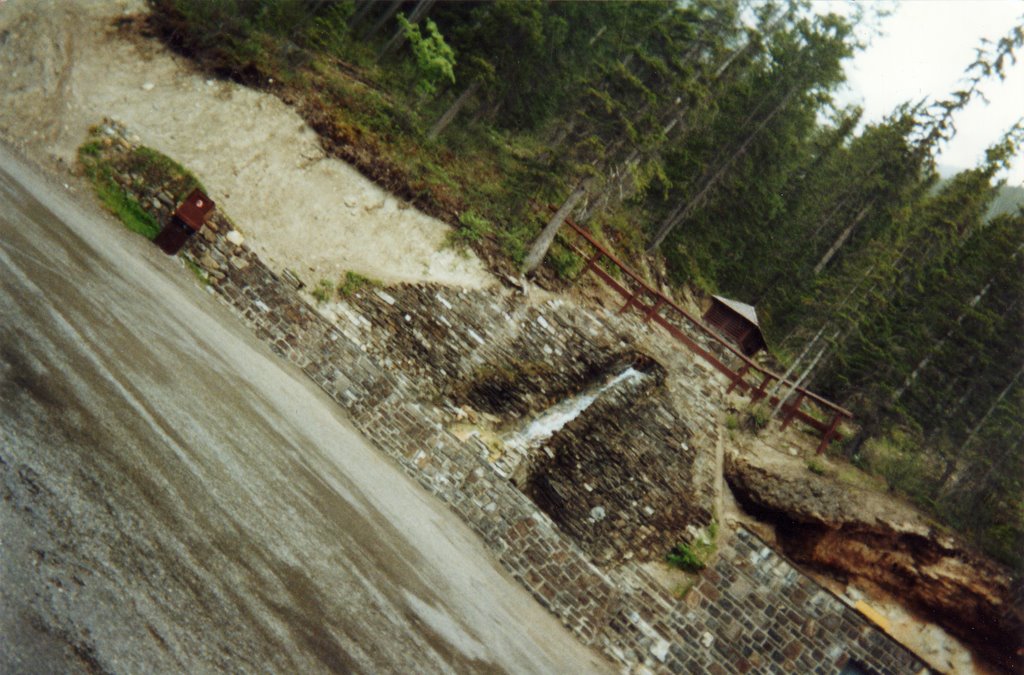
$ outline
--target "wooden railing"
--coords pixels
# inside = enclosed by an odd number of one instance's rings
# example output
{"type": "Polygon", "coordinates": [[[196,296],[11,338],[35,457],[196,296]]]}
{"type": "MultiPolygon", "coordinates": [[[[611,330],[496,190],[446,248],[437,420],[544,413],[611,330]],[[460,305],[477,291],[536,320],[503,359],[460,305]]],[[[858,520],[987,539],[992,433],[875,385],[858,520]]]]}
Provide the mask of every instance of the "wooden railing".
{"type": "Polygon", "coordinates": [[[727,391],[737,390],[748,395],[755,403],[765,398],[768,404],[774,406],[779,402],[778,396],[768,391],[782,392],[787,401],[780,407],[783,429],[796,419],[806,424],[822,434],[817,453],[822,454],[833,439],[842,438],[836,429],[843,419],[852,419],[852,412],[794,383],[753,361],[728,341],[659,291],[653,288],[593,238],[591,234],[570,219],[566,220],[567,227],[582,239],[593,250],[589,254],[574,242],[564,242],[567,246],[586,261],[584,272],[591,271],[627,300],[619,312],[624,313],[634,308],[642,313],[645,322],[654,322],[728,378],[731,382],[727,391]],[[729,366],[706,346],[701,344],[687,333],[686,327],[703,335],[719,348],[734,356],[741,365],[736,369],[729,366]],[[805,404],[812,405],[824,414],[824,421],[802,409],[805,404]],[[621,273],[621,281],[601,267],[602,262],[615,268],[621,273]],[[793,401],[787,399],[795,394],[793,401]]]}

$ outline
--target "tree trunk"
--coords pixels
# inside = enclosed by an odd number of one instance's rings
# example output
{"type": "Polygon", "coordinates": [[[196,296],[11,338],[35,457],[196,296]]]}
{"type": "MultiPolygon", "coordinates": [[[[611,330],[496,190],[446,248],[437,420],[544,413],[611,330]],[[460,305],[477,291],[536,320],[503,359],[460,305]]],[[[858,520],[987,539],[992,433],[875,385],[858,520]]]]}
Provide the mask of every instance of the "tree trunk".
{"type": "Polygon", "coordinates": [[[917,364],[911,373],[905,379],[902,385],[893,395],[893,401],[899,401],[908,388],[914,383],[921,372],[930,362],[933,356],[941,350],[957,328],[961,325],[969,310],[975,307],[984,297],[993,285],[993,281],[989,281],[986,285],[968,304],[966,309],[960,313],[954,324],[937,343],[928,350],[926,354],[917,364]]]}
{"type": "Polygon", "coordinates": [[[945,490],[947,484],[952,476],[955,474],[958,467],[958,458],[954,456],[945,458],[945,465],[942,474],[938,480],[935,492],[940,493],[945,490]]]}
{"type": "Polygon", "coordinates": [[[772,417],[776,416],[782,408],[786,401],[792,394],[809,376],[821,358],[827,351],[829,345],[825,345],[819,352],[801,375],[787,390],[783,396],[780,396],[776,405],[772,412],[772,417]]]}
{"type": "MultiPolygon", "coordinates": [[[[620,164],[619,168],[613,171],[607,187],[599,194],[581,217],[584,223],[605,208],[613,199],[622,200],[633,193],[627,183],[631,173],[631,167],[650,158],[654,154],[662,149],[657,147],[643,150],[635,149],[620,164]]],[[[684,118],[692,103],[686,96],[676,99],[663,119],[662,136],[667,139],[678,125],[682,131],[684,118]]],[[[729,54],[707,80],[709,85],[713,85],[726,73],[737,58],[752,51],[755,46],[755,42],[750,41],[742,47],[729,54]]],[[[690,49],[684,56],[684,60],[692,60],[698,57],[699,45],[690,49]]],[[[778,26],[786,15],[781,15],[770,25],[769,31],[778,26]]],[[[757,113],[756,108],[744,124],[757,113]]]]}
{"type": "Polygon", "coordinates": [[[867,216],[876,201],[874,199],[862,208],[851,222],[842,232],[836,240],[823,256],[813,269],[813,273],[816,277],[838,252],[862,220],[867,216]]]}
{"type": "MultiPolygon", "coordinates": [[[[1006,472],[1006,468],[999,460],[1004,458],[998,456],[994,458],[987,457],[987,466],[981,476],[977,475],[980,463],[976,462],[964,467],[964,471],[946,494],[945,499],[951,501],[956,501],[968,497],[973,493],[976,498],[980,496],[991,499],[994,494],[989,483],[994,472],[998,469],[1006,472]],[[974,469],[975,476],[971,477],[971,469],[974,469]]],[[[1024,433],[1017,441],[1018,446],[1024,442],[1024,433]]]]}
{"type": "Polygon", "coordinates": [[[486,119],[491,121],[498,115],[503,104],[503,99],[499,99],[488,105],[479,105],[470,119],[470,124],[477,124],[486,119]]]}
{"type": "Polygon", "coordinates": [[[560,125],[552,137],[549,142],[549,149],[544,153],[550,153],[560,148],[568,137],[575,130],[577,117],[572,115],[564,124],[560,125]]]}
{"type": "Polygon", "coordinates": [[[456,117],[461,110],[469,101],[473,95],[481,87],[481,82],[478,78],[464,90],[434,124],[428,132],[428,139],[433,140],[439,136],[456,117]]]}
{"type": "Polygon", "coordinates": [[[806,345],[799,355],[791,364],[782,375],[781,379],[776,382],[768,392],[768,398],[776,394],[783,384],[793,373],[804,358],[814,346],[820,338],[828,324],[826,322],[806,345]]]}
{"type": "Polygon", "coordinates": [[[613,199],[621,201],[625,196],[628,187],[627,183],[631,175],[631,168],[638,159],[640,155],[639,151],[633,151],[627,158],[612,169],[607,177],[603,187],[591,203],[587,204],[580,217],[580,222],[585,223],[611,203],[613,199]]]}
{"type": "Polygon", "coordinates": [[[587,194],[587,187],[582,181],[574,190],[550,220],[532,246],[523,264],[523,272],[531,276],[540,265],[547,253],[560,227],[576,205],[587,194]]]}
{"type": "MultiPolygon", "coordinates": [[[[752,51],[757,44],[748,38],[747,43],[741,48],[732,52],[716,69],[711,78],[712,82],[718,80],[730,67],[738,57],[752,51]]],[[[788,18],[792,16],[797,5],[791,2],[787,11],[775,18],[766,28],[760,32],[764,35],[769,36],[788,18]]]]}
{"type": "Polygon", "coordinates": [[[1024,366],[1022,366],[995,400],[989,407],[985,414],[973,428],[966,439],[960,446],[958,454],[962,455],[969,447],[974,438],[997,407],[1024,373],[1024,366]]]}
{"type": "Polygon", "coordinates": [[[393,0],[384,13],[372,26],[361,35],[361,39],[367,39],[375,34],[391,19],[403,3],[405,0],[393,0]]]}
{"type": "Polygon", "coordinates": [[[359,7],[349,19],[349,26],[350,30],[353,30],[361,23],[368,13],[376,4],[375,0],[360,0],[356,3],[359,7]]]}
{"type": "Polygon", "coordinates": [[[838,215],[851,200],[851,195],[846,195],[839,199],[834,205],[830,212],[823,218],[819,222],[810,237],[810,241],[815,241],[824,229],[832,223],[838,215]]]}

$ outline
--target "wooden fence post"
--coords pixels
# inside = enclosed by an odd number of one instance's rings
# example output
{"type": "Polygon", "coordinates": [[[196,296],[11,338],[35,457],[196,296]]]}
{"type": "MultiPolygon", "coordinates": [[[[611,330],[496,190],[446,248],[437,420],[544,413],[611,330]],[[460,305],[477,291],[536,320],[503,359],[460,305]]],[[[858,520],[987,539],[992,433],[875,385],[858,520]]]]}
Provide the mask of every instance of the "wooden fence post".
{"type": "Polygon", "coordinates": [[[833,414],[831,422],[816,450],[816,455],[822,455],[835,435],[840,419],[840,414],[837,412],[833,414]]]}
{"type": "Polygon", "coordinates": [[[745,363],[736,373],[734,378],[726,391],[727,394],[730,393],[742,382],[745,375],[748,371],[750,367],[750,363],[745,363]]]}
{"type": "Polygon", "coordinates": [[[770,373],[765,373],[761,382],[756,389],[751,392],[751,400],[755,403],[765,396],[765,390],[769,382],[773,379],[773,375],[770,373]]]}
{"type": "Polygon", "coordinates": [[[658,313],[660,309],[665,303],[665,298],[659,295],[656,302],[652,308],[646,313],[644,319],[645,323],[651,321],[658,313]]]}
{"type": "Polygon", "coordinates": [[[805,396],[804,392],[800,391],[793,405],[788,407],[788,411],[784,415],[782,429],[786,429],[794,417],[797,410],[799,410],[805,396]]]}

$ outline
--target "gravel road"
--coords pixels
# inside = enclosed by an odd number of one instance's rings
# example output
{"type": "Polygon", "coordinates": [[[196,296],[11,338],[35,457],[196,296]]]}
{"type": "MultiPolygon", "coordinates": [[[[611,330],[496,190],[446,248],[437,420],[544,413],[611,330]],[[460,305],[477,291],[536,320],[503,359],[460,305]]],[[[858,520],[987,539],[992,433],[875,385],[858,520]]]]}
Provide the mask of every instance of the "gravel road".
{"type": "Polygon", "coordinates": [[[272,355],[170,258],[41,178],[0,148],[0,507],[0,672],[484,672],[594,672],[608,669],[599,656],[583,647],[504,572],[463,523],[423,492],[353,431],[340,410],[297,371],[272,355]]]}

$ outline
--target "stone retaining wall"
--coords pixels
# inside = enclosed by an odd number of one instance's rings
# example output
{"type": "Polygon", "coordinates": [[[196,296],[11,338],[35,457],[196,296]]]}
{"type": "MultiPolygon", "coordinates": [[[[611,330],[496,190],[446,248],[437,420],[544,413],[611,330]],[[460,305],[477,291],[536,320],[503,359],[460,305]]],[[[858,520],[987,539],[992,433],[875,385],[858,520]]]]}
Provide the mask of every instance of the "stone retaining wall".
{"type": "Polygon", "coordinates": [[[506,569],[585,643],[596,647],[621,664],[675,673],[837,672],[852,658],[869,672],[917,673],[923,666],[914,656],[873,628],[863,617],[805,577],[750,533],[742,529],[720,549],[716,564],[682,602],[665,591],[637,565],[628,562],[609,572],[601,569],[519,490],[495,471],[478,445],[460,442],[442,428],[440,410],[421,402],[422,380],[382,367],[367,355],[368,348],[350,339],[316,312],[244,246],[233,246],[212,230],[191,242],[190,255],[209,266],[217,291],[275,352],[294,363],[351,413],[355,425],[428,490],[451,506],[485,541],[506,569]]]}
{"type": "Polygon", "coordinates": [[[520,450],[512,443],[500,445],[497,456],[491,452],[495,471],[511,478],[596,561],[606,565],[626,559],[659,560],[677,543],[713,522],[715,498],[715,448],[718,430],[714,400],[694,385],[705,378],[680,377],[657,362],[665,356],[638,342],[634,326],[607,316],[600,321],[590,312],[560,301],[532,305],[512,293],[450,290],[433,286],[401,286],[368,290],[327,310],[338,317],[337,325],[379,361],[415,380],[420,401],[431,401],[444,411],[466,406],[489,413],[498,432],[508,437],[552,404],[603,383],[630,365],[648,374],[639,385],[611,389],[542,446],[520,450]]]}
{"type": "MultiPolygon", "coordinates": [[[[482,539],[505,568],[586,644],[596,647],[624,667],[674,673],[837,672],[852,659],[867,672],[914,673],[922,669],[921,661],[879,632],[860,615],[804,576],[743,528],[723,539],[715,563],[683,601],[665,591],[633,560],[602,569],[487,458],[487,447],[471,441],[462,442],[445,430],[444,375],[435,375],[437,366],[470,372],[500,355],[484,345],[513,345],[557,359],[567,346],[549,330],[563,313],[529,307],[523,310],[534,327],[524,332],[511,324],[505,299],[493,299],[494,307],[480,306],[481,298],[448,290],[434,290],[437,305],[455,307],[457,298],[476,316],[492,315],[487,334],[469,324],[436,333],[441,315],[401,318],[420,332],[389,328],[357,302],[337,307],[339,322],[328,321],[244,245],[234,245],[226,236],[227,220],[216,214],[201,234],[191,239],[186,254],[205,271],[214,290],[275,353],[294,363],[350,414],[356,427],[426,489],[450,506],[482,539]],[[509,339],[499,338],[507,323],[509,339]]],[[[612,337],[626,333],[591,319],[565,319],[571,329],[609,346],[610,354],[631,353],[637,345],[612,337]]],[[[664,386],[672,393],[684,386],[709,395],[701,370],[687,365],[669,369],[664,386]],[[676,380],[684,370],[691,384],[676,380]]],[[[715,421],[711,403],[694,402],[693,419],[685,420],[690,442],[714,442],[706,424],[715,421]]],[[[399,304],[389,288],[376,298],[389,307],[399,304]]],[[[711,473],[705,457],[697,457],[701,482],[711,473]]],[[[641,421],[666,415],[655,406],[641,421]]]]}

